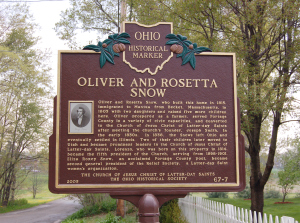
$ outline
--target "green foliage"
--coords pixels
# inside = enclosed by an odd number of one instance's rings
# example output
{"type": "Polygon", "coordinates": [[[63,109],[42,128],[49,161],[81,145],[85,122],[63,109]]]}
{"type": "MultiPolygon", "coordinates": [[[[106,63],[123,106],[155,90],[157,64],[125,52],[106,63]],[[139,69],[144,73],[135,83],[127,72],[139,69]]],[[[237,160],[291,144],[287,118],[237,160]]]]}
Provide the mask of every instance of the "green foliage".
{"type": "Polygon", "coordinates": [[[55,24],[55,29],[59,38],[67,41],[68,45],[71,49],[82,49],[82,46],[77,46],[76,39],[76,35],[79,31],[90,32],[94,31],[95,35],[109,34],[118,32],[118,20],[117,22],[118,14],[117,8],[118,0],[99,0],[95,1],[91,0],[70,0],[70,8],[61,13],[61,20],[55,24]]]}
{"type": "Polygon", "coordinates": [[[12,200],[8,202],[8,206],[20,206],[28,204],[28,200],[24,198],[20,199],[14,200],[12,200]]]}
{"type": "Polygon", "coordinates": [[[8,206],[0,206],[0,211],[1,215],[3,213],[7,213],[19,210],[22,210],[27,209],[32,207],[37,206],[37,204],[33,204],[27,203],[29,204],[19,206],[15,205],[10,206],[6,205],[8,206]]]}
{"type": "Polygon", "coordinates": [[[243,191],[241,191],[234,194],[236,195],[233,195],[237,198],[239,198],[250,199],[251,197],[251,190],[249,186],[247,184],[245,188],[243,191]]]}
{"type": "Polygon", "coordinates": [[[107,194],[79,194],[75,195],[71,195],[79,199],[80,202],[84,207],[80,210],[76,212],[69,216],[66,220],[67,221],[78,219],[89,216],[91,216],[102,213],[108,213],[112,211],[115,211],[117,206],[116,201],[116,200],[112,198],[107,194]]]}
{"type": "Polygon", "coordinates": [[[100,223],[116,223],[120,222],[121,217],[119,216],[115,216],[111,213],[110,213],[108,214],[107,214],[104,220],[99,222],[100,223]]]}
{"type": "Polygon", "coordinates": [[[85,217],[94,215],[102,213],[102,212],[99,206],[97,205],[93,205],[95,206],[91,206],[85,207],[76,212],[69,216],[68,217],[66,220],[72,220],[79,219],[85,217]]]}
{"type": "Polygon", "coordinates": [[[114,64],[114,56],[118,56],[119,58],[119,53],[114,52],[113,47],[116,44],[122,43],[123,44],[130,44],[130,41],[124,38],[128,38],[131,36],[127,33],[122,33],[120,34],[116,34],[110,35],[108,39],[104,40],[103,43],[99,41],[97,45],[88,45],[83,48],[84,49],[94,50],[96,52],[101,52],[100,57],[100,65],[101,69],[105,64],[107,60],[109,62],[113,64],[114,64]],[[105,47],[103,46],[104,44],[105,46],[105,47]]]}
{"type": "Polygon", "coordinates": [[[160,214],[159,221],[162,223],[186,223],[186,221],[183,215],[182,214],[180,209],[178,205],[178,199],[173,199],[173,200],[166,202],[160,209],[160,214]]]}
{"type": "Polygon", "coordinates": [[[103,201],[101,204],[101,211],[105,212],[106,213],[110,213],[108,212],[115,211],[117,207],[117,205],[116,200],[111,198],[108,198],[104,200],[103,201]]]}
{"type": "Polygon", "coordinates": [[[100,194],[79,194],[71,195],[70,198],[72,199],[73,197],[78,198],[80,202],[84,207],[88,207],[97,206],[104,212],[110,212],[116,210],[116,200],[112,198],[107,194],[103,194],[99,193],[100,194]]]}
{"type": "Polygon", "coordinates": [[[195,69],[196,63],[195,53],[196,54],[198,54],[202,52],[211,52],[211,50],[209,48],[205,47],[197,47],[197,44],[195,43],[190,42],[192,41],[187,40],[187,37],[181,35],[169,34],[165,37],[171,39],[166,42],[167,45],[171,45],[175,44],[180,45],[183,47],[183,52],[177,55],[177,57],[182,57],[182,65],[183,65],[189,62],[193,69],[195,69]],[[191,48],[189,47],[192,46],[191,48]]]}
{"type": "Polygon", "coordinates": [[[279,182],[278,184],[282,187],[283,201],[284,202],[286,196],[297,182],[300,178],[300,158],[299,149],[295,149],[290,151],[289,151],[282,155],[283,170],[282,168],[282,170],[278,172],[279,182]]]}
{"type": "Polygon", "coordinates": [[[114,213],[108,213],[105,217],[104,219],[100,220],[96,220],[97,223],[135,223],[137,222],[133,219],[127,218],[129,217],[121,218],[120,216],[116,216],[112,214],[114,213]]]}
{"type": "MultiPolygon", "coordinates": [[[[48,171],[44,170],[41,170],[40,174],[41,182],[40,189],[38,195],[35,199],[32,198],[32,194],[30,191],[31,185],[32,183],[30,177],[28,177],[23,181],[23,180],[24,176],[17,176],[17,182],[24,181],[18,184],[18,189],[15,194],[15,200],[21,200],[25,199],[29,202],[26,204],[22,204],[25,203],[24,201],[20,202],[21,206],[17,205],[9,206],[0,206],[0,213],[7,213],[13,211],[21,210],[33,207],[39,205],[43,204],[50,201],[65,197],[65,195],[59,194],[54,194],[49,191],[48,186],[48,171]]],[[[47,166],[47,163],[42,164],[47,166]]],[[[10,204],[13,201],[9,201],[10,204]]]]}
{"type": "Polygon", "coordinates": [[[276,198],[280,198],[281,196],[280,192],[275,190],[269,190],[264,193],[264,197],[265,199],[276,198]]]}
{"type": "Polygon", "coordinates": [[[215,51],[225,51],[217,49],[223,47],[221,41],[218,37],[217,31],[213,28],[217,28],[217,24],[209,23],[214,21],[209,16],[214,15],[221,9],[220,1],[213,0],[209,1],[167,1],[165,0],[161,1],[149,0],[145,1],[139,0],[132,0],[131,5],[133,9],[133,19],[141,23],[149,25],[154,24],[158,22],[165,21],[173,22],[174,28],[173,33],[179,33],[185,35],[192,42],[196,42],[204,46],[207,46],[215,51]],[[214,25],[215,27],[209,26],[214,25]]]}
{"type": "Polygon", "coordinates": [[[208,197],[209,198],[228,198],[228,192],[207,192],[206,194],[208,197]]]}
{"type": "Polygon", "coordinates": [[[129,202],[126,202],[126,205],[127,209],[126,214],[129,214],[137,212],[137,210],[138,210],[136,206],[129,202]]]}
{"type": "Polygon", "coordinates": [[[0,4],[0,10],[1,25],[0,30],[0,120],[2,120],[0,126],[0,188],[0,203],[4,206],[8,204],[9,199],[14,199],[15,194],[18,184],[17,180],[21,174],[24,180],[32,168],[31,164],[38,158],[36,150],[42,150],[48,147],[48,138],[50,131],[50,126],[49,119],[51,116],[50,100],[51,88],[51,79],[49,73],[49,68],[45,64],[48,55],[35,48],[38,39],[34,34],[36,26],[32,21],[26,5],[14,4],[4,5],[0,4]],[[20,161],[25,158],[31,161],[21,170],[20,165],[20,161]]]}

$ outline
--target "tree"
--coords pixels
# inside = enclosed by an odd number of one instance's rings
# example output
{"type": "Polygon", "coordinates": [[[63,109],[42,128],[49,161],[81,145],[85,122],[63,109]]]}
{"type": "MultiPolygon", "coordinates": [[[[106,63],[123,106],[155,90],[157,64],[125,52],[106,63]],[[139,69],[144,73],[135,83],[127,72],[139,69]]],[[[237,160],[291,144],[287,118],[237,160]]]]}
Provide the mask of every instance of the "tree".
{"type": "Polygon", "coordinates": [[[47,55],[33,48],[38,39],[33,36],[35,27],[28,12],[28,8],[24,5],[17,4],[15,5],[0,5],[0,12],[1,23],[0,30],[0,93],[1,97],[0,106],[0,154],[1,158],[0,163],[0,204],[7,205],[9,200],[13,197],[16,186],[16,178],[18,170],[21,166],[20,161],[26,158],[26,153],[36,148],[41,148],[47,138],[47,123],[51,115],[49,103],[49,98],[51,90],[50,83],[49,69],[43,62],[47,55]]]}
{"type": "Polygon", "coordinates": [[[202,45],[207,45],[215,51],[221,50],[237,52],[238,93],[241,103],[241,116],[242,128],[247,140],[245,149],[250,156],[251,174],[250,178],[251,196],[251,211],[263,212],[263,191],[273,169],[279,126],[283,123],[282,114],[289,111],[289,104],[292,99],[288,94],[289,90],[299,79],[299,62],[297,58],[299,17],[298,13],[299,7],[299,2],[291,0],[278,1],[256,0],[194,1],[149,1],[134,1],[136,5],[141,5],[135,11],[138,21],[142,21],[147,24],[159,21],[173,21],[175,25],[175,32],[180,31],[192,40],[202,41],[202,45]],[[266,119],[271,120],[271,124],[267,162],[262,171],[260,159],[262,132],[262,127],[266,119]],[[144,10],[147,5],[151,6],[144,10]]]}
{"type": "Polygon", "coordinates": [[[238,95],[241,103],[241,118],[242,130],[247,139],[245,149],[250,157],[250,171],[251,211],[263,212],[264,201],[263,194],[264,188],[270,176],[274,163],[274,158],[277,146],[277,140],[279,127],[288,120],[284,120],[284,115],[290,111],[293,98],[289,93],[294,85],[299,82],[299,30],[299,1],[293,0],[214,0],[207,1],[203,0],[169,1],[165,0],[130,0],[126,2],[133,12],[129,14],[129,18],[145,24],[151,24],[162,21],[172,21],[174,25],[174,33],[186,35],[191,42],[196,42],[200,45],[207,46],[214,51],[236,52],[237,56],[238,95]],[[264,148],[267,155],[266,165],[261,164],[261,152],[264,148]],[[267,121],[270,123],[269,131],[263,131],[267,121]]]}
{"type": "MultiPolygon", "coordinates": [[[[36,196],[40,189],[42,181],[40,174],[40,172],[39,168],[34,168],[34,169],[31,170],[30,178],[31,186],[30,191],[32,192],[33,198],[34,200],[36,197],[36,196]]],[[[35,167],[39,166],[37,165],[35,165],[35,167]]]]}
{"type": "Polygon", "coordinates": [[[293,187],[300,178],[300,152],[299,154],[300,150],[298,147],[298,150],[296,149],[289,151],[282,155],[283,156],[282,158],[283,170],[282,170],[278,172],[279,182],[280,187],[281,185],[282,190],[283,198],[282,202],[284,202],[287,194],[288,194],[293,187]]]}
{"type": "Polygon", "coordinates": [[[92,31],[97,31],[97,35],[117,33],[119,25],[118,18],[118,0],[70,0],[71,8],[64,11],[61,15],[61,20],[55,25],[55,29],[60,38],[68,41],[68,45],[72,50],[77,48],[82,49],[82,46],[78,46],[76,42],[76,35],[80,30],[89,32],[92,31]]]}

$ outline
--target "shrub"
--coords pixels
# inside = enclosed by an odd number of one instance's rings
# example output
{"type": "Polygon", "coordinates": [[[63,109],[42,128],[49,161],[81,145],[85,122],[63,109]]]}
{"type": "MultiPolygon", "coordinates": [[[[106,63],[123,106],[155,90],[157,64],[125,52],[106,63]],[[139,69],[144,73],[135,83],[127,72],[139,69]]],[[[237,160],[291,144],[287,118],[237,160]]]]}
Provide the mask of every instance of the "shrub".
{"type": "Polygon", "coordinates": [[[12,200],[8,202],[8,206],[20,206],[28,204],[28,202],[25,198],[21,198],[23,199],[12,200]]]}
{"type": "Polygon", "coordinates": [[[281,195],[279,191],[273,190],[269,190],[264,193],[264,197],[265,199],[272,198],[281,198],[281,195]]]}
{"type": "Polygon", "coordinates": [[[79,219],[85,217],[94,215],[102,213],[102,212],[99,206],[98,205],[94,205],[94,206],[85,207],[74,213],[66,218],[63,222],[66,223],[69,221],[79,219]]]}
{"type": "Polygon", "coordinates": [[[186,223],[186,221],[183,215],[182,214],[180,209],[178,205],[178,199],[174,199],[170,201],[169,201],[164,204],[160,210],[160,219],[159,217],[160,223],[186,223]]]}
{"type": "Polygon", "coordinates": [[[97,221],[97,223],[135,223],[138,221],[130,219],[122,218],[118,216],[114,216],[112,213],[108,213],[105,218],[104,220],[97,221]]]}
{"type": "MultiPolygon", "coordinates": [[[[102,213],[104,212],[107,213],[116,210],[117,204],[116,205],[116,200],[112,198],[107,194],[76,194],[78,195],[73,195],[72,194],[71,199],[74,197],[78,198],[80,202],[84,207],[80,210],[67,217],[63,223],[67,223],[73,220],[102,213]]],[[[81,223],[80,220],[79,223],[81,223]]]]}
{"type": "Polygon", "coordinates": [[[136,206],[129,202],[126,202],[126,206],[127,208],[126,213],[128,214],[133,213],[138,211],[136,210],[138,210],[136,206]]]}
{"type": "Polygon", "coordinates": [[[101,211],[106,212],[104,213],[108,213],[112,211],[116,210],[117,206],[116,200],[112,198],[108,197],[106,199],[102,200],[101,204],[100,202],[101,211]]]}
{"type": "Polygon", "coordinates": [[[80,204],[84,206],[84,207],[98,205],[99,207],[101,203],[108,198],[110,198],[109,194],[77,194],[69,196],[71,198],[69,199],[78,198],[80,203],[80,204]]]}
{"type": "Polygon", "coordinates": [[[116,204],[116,200],[110,197],[109,194],[75,194],[77,195],[72,195],[71,194],[70,199],[77,198],[79,199],[80,204],[84,206],[85,208],[88,207],[95,206],[100,207],[101,211],[105,212],[106,213],[116,210],[117,205],[116,204]]]}
{"type": "Polygon", "coordinates": [[[247,185],[244,190],[239,192],[235,194],[235,197],[238,198],[250,199],[251,197],[251,190],[249,186],[247,185]]]}
{"type": "Polygon", "coordinates": [[[207,192],[206,194],[208,197],[209,198],[228,198],[228,192],[207,192]]]}
{"type": "Polygon", "coordinates": [[[121,218],[122,217],[116,216],[115,217],[112,213],[108,213],[110,214],[107,214],[105,219],[104,220],[99,222],[100,223],[118,223],[121,218]]]}

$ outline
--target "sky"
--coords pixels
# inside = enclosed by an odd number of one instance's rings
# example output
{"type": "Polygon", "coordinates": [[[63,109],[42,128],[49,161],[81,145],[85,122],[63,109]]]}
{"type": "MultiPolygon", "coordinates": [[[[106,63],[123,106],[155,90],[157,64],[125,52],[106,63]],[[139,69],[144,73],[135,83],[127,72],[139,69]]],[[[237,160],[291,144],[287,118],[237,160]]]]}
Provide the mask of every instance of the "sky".
{"type": "Polygon", "coordinates": [[[49,50],[51,54],[49,64],[52,69],[51,74],[53,78],[53,84],[54,90],[56,93],[57,85],[57,64],[58,50],[67,50],[69,49],[65,43],[65,41],[60,40],[56,33],[54,29],[55,25],[60,19],[60,12],[66,10],[69,6],[69,0],[64,0],[62,1],[37,1],[27,2],[29,9],[35,20],[35,21],[39,26],[39,30],[37,30],[36,35],[40,37],[41,39],[38,44],[37,47],[42,50],[49,50]]]}
{"type": "MultiPolygon", "coordinates": [[[[29,9],[35,20],[35,23],[39,24],[40,29],[36,31],[36,36],[39,36],[41,39],[37,45],[38,48],[42,50],[46,50],[50,51],[51,55],[50,59],[49,64],[52,69],[51,74],[53,78],[53,87],[55,92],[57,92],[57,68],[58,54],[58,50],[69,50],[69,48],[66,44],[66,41],[60,40],[56,33],[54,29],[55,23],[59,22],[60,18],[60,12],[64,11],[70,7],[69,0],[22,0],[22,2],[26,2],[29,7],[29,9]]],[[[89,40],[93,39],[90,33],[79,33],[78,37],[76,37],[77,41],[80,45],[84,46],[89,44],[89,40]]],[[[97,35],[95,36],[95,44],[96,44],[97,35]]]]}

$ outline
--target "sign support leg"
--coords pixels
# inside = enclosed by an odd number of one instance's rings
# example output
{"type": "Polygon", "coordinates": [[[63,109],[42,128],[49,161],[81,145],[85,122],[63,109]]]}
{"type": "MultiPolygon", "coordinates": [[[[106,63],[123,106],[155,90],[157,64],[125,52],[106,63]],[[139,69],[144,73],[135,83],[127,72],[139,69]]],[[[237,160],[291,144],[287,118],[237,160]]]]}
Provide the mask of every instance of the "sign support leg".
{"type": "Polygon", "coordinates": [[[139,219],[139,223],[159,223],[159,203],[156,197],[152,194],[146,194],[139,200],[138,205],[139,212],[138,213],[139,219]]]}
{"type": "Polygon", "coordinates": [[[111,197],[117,199],[123,199],[128,201],[135,205],[139,210],[138,214],[139,218],[139,223],[159,223],[159,207],[166,202],[173,199],[178,198],[182,198],[186,196],[188,194],[184,193],[180,193],[171,195],[156,195],[148,193],[149,194],[137,195],[122,195],[110,194],[111,197]]]}

